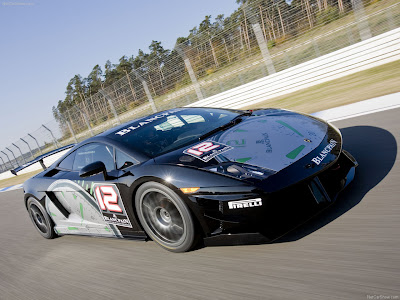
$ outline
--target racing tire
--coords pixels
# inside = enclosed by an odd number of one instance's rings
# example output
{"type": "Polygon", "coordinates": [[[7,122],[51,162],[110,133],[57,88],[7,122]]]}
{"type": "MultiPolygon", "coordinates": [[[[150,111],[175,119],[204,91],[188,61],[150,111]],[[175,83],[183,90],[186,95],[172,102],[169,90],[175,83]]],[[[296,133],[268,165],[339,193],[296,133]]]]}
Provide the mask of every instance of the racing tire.
{"type": "Polygon", "coordinates": [[[28,212],[32,222],[37,230],[44,238],[48,239],[52,239],[56,237],[56,234],[54,230],[54,225],[48,214],[43,207],[37,200],[33,198],[28,198],[27,204],[28,212]]]}
{"type": "Polygon", "coordinates": [[[137,214],[141,224],[145,231],[151,239],[157,243],[163,248],[172,252],[185,252],[190,250],[194,245],[197,239],[194,221],[188,208],[184,202],[174,191],[162,184],[155,182],[147,182],[139,187],[135,196],[135,202],[137,214]]]}

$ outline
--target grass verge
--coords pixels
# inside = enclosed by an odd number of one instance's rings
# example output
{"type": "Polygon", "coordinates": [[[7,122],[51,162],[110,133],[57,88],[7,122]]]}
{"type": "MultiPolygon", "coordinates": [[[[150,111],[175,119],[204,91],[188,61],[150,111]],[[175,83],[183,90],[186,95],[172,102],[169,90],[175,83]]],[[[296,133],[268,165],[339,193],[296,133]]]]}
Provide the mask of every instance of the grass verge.
{"type": "Polygon", "coordinates": [[[38,170],[29,173],[18,175],[11,178],[7,179],[0,180],[0,188],[3,188],[15,185],[20,184],[24,182],[28,179],[40,172],[43,170],[38,170]]]}
{"type": "Polygon", "coordinates": [[[300,111],[307,113],[311,113],[372,98],[381,96],[393,93],[400,92],[400,60],[386,64],[363,71],[321,84],[262,102],[244,107],[241,109],[251,109],[263,107],[277,107],[300,111]]]}

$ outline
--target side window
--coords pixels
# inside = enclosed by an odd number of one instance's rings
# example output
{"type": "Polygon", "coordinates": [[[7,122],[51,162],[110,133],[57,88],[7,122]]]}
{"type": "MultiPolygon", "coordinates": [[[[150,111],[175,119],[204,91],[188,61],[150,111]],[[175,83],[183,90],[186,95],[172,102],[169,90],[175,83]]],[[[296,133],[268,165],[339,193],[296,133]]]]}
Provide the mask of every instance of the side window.
{"type": "Polygon", "coordinates": [[[123,169],[127,167],[131,166],[138,163],[137,161],[128,155],[123,152],[116,149],[116,161],[117,169],[123,169]]]}
{"type": "Polygon", "coordinates": [[[75,151],[76,152],[75,159],[73,165],[73,171],[77,171],[81,169],[85,166],[96,161],[101,161],[105,164],[107,172],[115,169],[113,151],[113,147],[104,144],[96,143],[91,143],[82,147],[75,151]]]}
{"type": "Polygon", "coordinates": [[[75,157],[76,151],[73,152],[64,158],[58,166],[58,167],[63,169],[72,170],[73,166],[74,159],[75,157]]]}

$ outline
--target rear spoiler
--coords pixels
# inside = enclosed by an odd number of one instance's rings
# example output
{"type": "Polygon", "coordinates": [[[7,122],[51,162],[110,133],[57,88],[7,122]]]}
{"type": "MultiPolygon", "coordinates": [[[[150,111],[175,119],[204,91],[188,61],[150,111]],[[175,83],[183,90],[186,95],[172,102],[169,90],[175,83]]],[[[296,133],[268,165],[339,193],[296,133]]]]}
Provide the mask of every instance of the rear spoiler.
{"type": "Polygon", "coordinates": [[[43,169],[44,170],[48,169],[47,168],[44,163],[43,160],[43,159],[60,152],[71,148],[75,146],[75,144],[69,144],[69,145],[62,147],[52,151],[46,153],[39,156],[25,164],[16,168],[12,170],[11,169],[11,173],[16,176],[18,172],[38,162],[39,162],[43,169]]]}

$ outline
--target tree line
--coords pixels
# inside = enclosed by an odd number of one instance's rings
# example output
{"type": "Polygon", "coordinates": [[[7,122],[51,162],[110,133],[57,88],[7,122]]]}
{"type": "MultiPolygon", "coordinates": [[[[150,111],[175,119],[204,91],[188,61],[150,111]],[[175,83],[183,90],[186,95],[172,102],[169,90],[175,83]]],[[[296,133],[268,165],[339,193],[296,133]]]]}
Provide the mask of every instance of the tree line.
{"type": "Polygon", "coordinates": [[[211,15],[207,15],[199,25],[189,30],[189,34],[185,37],[177,37],[176,42],[177,47],[171,50],[164,48],[160,42],[152,40],[147,52],[139,50],[137,55],[122,56],[117,64],[107,61],[104,66],[96,65],[87,77],[76,75],[67,83],[64,100],[59,100],[57,105],[52,108],[54,117],[59,121],[68,110],[90,98],[101,90],[106,89],[131,73],[134,69],[136,76],[129,76],[129,88],[133,93],[133,100],[140,102],[140,98],[145,96],[140,91],[141,81],[145,79],[153,96],[159,96],[175,90],[190,82],[182,56],[189,58],[197,78],[202,78],[224,67],[258,51],[256,39],[251,28],[251,22],[258,22],[268,43],[268,47],[273,47],[318,26],[328,23],[341,17],[351,10],[351,0],[294,0],[290,2],[283,0],[235,0],[239,7],[230,16],[219,15],[212,19],[211,15]]]}

